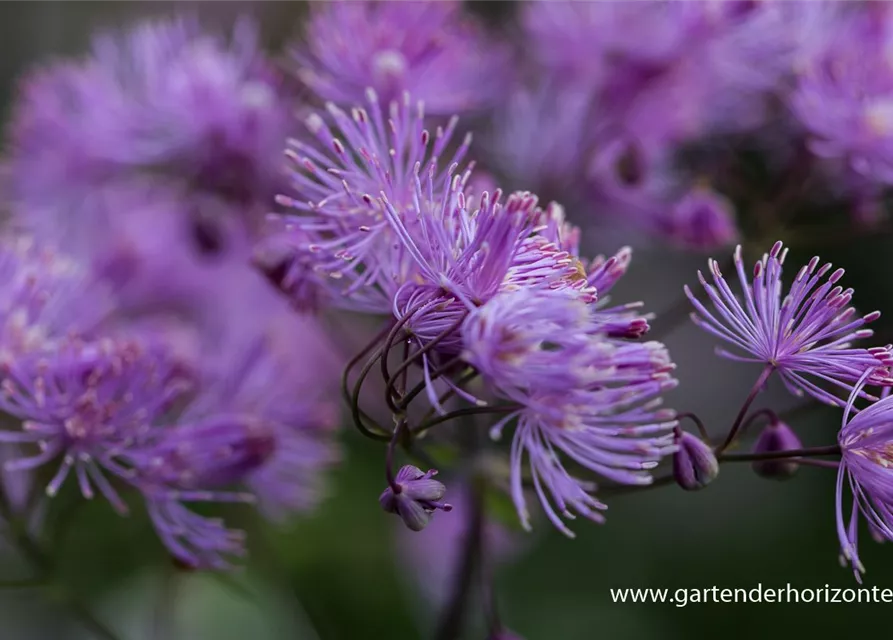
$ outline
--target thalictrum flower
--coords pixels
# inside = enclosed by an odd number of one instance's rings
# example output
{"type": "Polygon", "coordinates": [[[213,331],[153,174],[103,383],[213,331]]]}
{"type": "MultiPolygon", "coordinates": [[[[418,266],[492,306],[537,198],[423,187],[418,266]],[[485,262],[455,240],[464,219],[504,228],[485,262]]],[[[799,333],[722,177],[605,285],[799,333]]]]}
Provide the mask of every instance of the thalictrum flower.
{"type": "Polygon", "coordinates": [[[743,300],[734,294],[714,259],[708,262],[714,284],[710,285],[699,271],[699,278],[709,297],[713,312],[697,299],[686,285],[685,291],[696,310],[691,319],[700,327],[742,351],[744,355],[717,349],[719,355],[738,361],[763,363],[779,373],[789,391],[797,395],[808,394],[825,403],[842,407],[843,401],[821,385],[826,383],[849,392],[863,373],[870,372],[869,383],[886,386],[893,385],[889,369],[893,362],[890,347],[860,348],[852,346],[852,341],[871,336],[873,332],[864,326],[880,317],[879,311],[859,316],[850,304],[854,290],[836,285],[844,273],[844,269],[836,269],[822,282],[833,266],[829,263],[820,267],[816,256],[800,269],[788,293],[783,296],[782,267],[787,251],[777,241],[768,254],[755,263],[752,282],[746,275],[740,245],[734,253],[735,268],[744,294],[743,300]]]}
{"type": "Polygon", "coordinates": [[[349,106],[359,102],[367,88],[372,88],[387,102],[398,98],[405,90],[424,101],[432,113],[444,115],[488,107],[502,96],[510,67],[506,49],[489,37],[467,16],[463,15],[461,3],[454,0],[431,2],[377,2],[362,0],[358,2],[331,2],[312,5],[304,42],[293,47],[298,77],[322,100],[349,106]]]}

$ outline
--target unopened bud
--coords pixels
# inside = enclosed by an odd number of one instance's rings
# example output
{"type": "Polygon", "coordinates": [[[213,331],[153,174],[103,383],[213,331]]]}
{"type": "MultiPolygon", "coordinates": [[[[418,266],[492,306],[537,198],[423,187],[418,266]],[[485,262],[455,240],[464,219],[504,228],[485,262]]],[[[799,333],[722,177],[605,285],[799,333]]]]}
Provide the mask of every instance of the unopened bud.
{"type": "Polygon", "coordinates": [[[432,470],[425,473],[415,466],[407,465],[401,468],[394,480],[393,486],[389,486],[380,496],[380,504],[385,511],[399,515],[409,529],[419,532],[429,524],[432,513],[436,510],[450,511],[452,506],[441,501],[446,491],[446,485],[432,478],[438,471],[432,470]]]}
{"type": "Polygon", "coordinates": [[[677,429],[676,436],[677,451],[673,457],[673,471],[676,482],[684,489],[690,491],[699,490],[705,487],[716,478],[719,472],[719,464],[713,451],[707,444],[692,434],[677,429]]]}
{"type": "MultiPolygon", "coordinates": [[[[802,448],[801,442],[797,436],[787,424],[775,419],[767,425],[761,433],[754,446],[753,453],[757,454],[774,453],[802,448]]],[[[793,459],[754,460],[752,467],[755,473],[761,477],[780,480],[788,479],[798,471],[800,465],[793,459]]]]}

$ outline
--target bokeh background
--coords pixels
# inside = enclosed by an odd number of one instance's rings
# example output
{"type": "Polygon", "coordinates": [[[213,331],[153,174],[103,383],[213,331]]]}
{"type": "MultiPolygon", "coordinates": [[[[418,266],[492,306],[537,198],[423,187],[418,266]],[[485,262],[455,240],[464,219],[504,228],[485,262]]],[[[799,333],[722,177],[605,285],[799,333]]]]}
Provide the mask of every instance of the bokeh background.
{"type": "MultiPolygon", "coordinates": [[[[540,521],[533,534],[514,533],[513,552],[497,571],[500,602],[505,621],[529,640],[628,639],[844,637],[890,629],[889,604],[693,604],[681,609],[669,604],[613,604],[608,588],[741,587],[854,587],[852,574],[838,564],[834,514],[834,472],[806,467],[790,482],[772,482],[756,477],[747,465],[723,467],[720,479],[703,492],[688,495],[672,485],[611,500],[607,526],[577,524],[577,540],[568,540],[540,521]]],[[[61,579],[85,597],[122,639],[233,640],[253,639],[338,640],[425,638],[437,610],[426,596],[431,578],[415,566],[399,521],[382,513],[376,500],[381,489],[381,448],[345,430],[346,461],[330,478],[330,498],[313,514],[280,528],[251,525],[251,556],[245,567],[223,577],[183,573],[171,566],[148,523],[139,513],[122,520],[100,501],[70,510],[55,544],[61,579]]],[[[225,25],[242,12],[257,16],[272,49],[296,30],[307,8],[300,2],[157,3],[153,2],[5,2],[0,5],[0,101],[8,106],[19,74],[39,60],[83,52],[96,28],[124,25],[149,15],[195,12],[210,25],[225,25]]],[[[697,410],[717,432],[729,424],[758,370],[714,358],[711,340],[684,321],[664,329],[682,384],[670,399],[673,407],[697,410]]],[[[887,268],[893,238],[878,232],[822,247],[822,256],[847,268],[847,284],[856,288],[859,306],[885,311],[877,330],[888,337],[893,326],[893,286],[887,268]]],[[[631,236],[623,240],[636,246],[635,262],[620,294],[645,301],[654,312],[677,307],[684,283],[694,284],[706,257],[669,251],[631,236]]],[[[0,637],[25,640],[90,638],[50,590],[25,589],[0,592],[0,637]]],[[[893,549],[866,540],[863,553],[866,586],[893,587],[893,549]]],[[[823,409],[800,416],[794,423],[806,445],[831,443],[840,420],[837,411],[823,409]]],[[[473,9],[497,25],[515,10],[511,3],[473,3],[473,9]]],[[[810,257],[813,247],[798,248],[795,237],[780,236],[793,245],[791,263],[810,257]]],[[[22,569],[16,557],[5,555],[0,574],[13,575],[22,569]]],[[[775,400],[783,404],[786,397],[776,388],[775,400]]],[[[434,526],[418,536],[437,536],[434,526]]],[[[597,250],[613,249],[597,239],[597,250]]],[[[426,553],[445,553],[434,544],[426,553]]]]}

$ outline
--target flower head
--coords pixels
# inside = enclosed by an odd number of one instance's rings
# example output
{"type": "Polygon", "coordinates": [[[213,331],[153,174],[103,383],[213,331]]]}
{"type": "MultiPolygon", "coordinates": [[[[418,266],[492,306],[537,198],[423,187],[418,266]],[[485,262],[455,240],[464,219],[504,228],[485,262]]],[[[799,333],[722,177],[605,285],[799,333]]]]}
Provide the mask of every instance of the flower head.
{"type": "Polygon", "coordinates": [[[708,250],[730,245],[738,239],[738,232],[734,218],[734,210],[731,202],[719,194],[707,188],[698,186],[689,191],[673,206],[669,215],[657,220],[661,234],[679,246],[699,250],[708,250]]]}
{"type": "Polygon", "coordinates": [[[819,258],[815,257],[799,271],[788,293],[782,297],[782,267],[787,251],[777,241],[768,254],[755,263],[752,283],[745,273],[740,245],[735,251],[734,262],[744,295],[743,301],[733,293],[714,259],[708,262],[714,285],[709,284],[699,271],[699,278],[714,308],[714,313],[698,300],[686,285],[685,291],[696,310],[691,319],[700,327],[748,354],[740,355],[717,349],[719,355],[738,361],[763,363],[778,371],[789,391],[797,395],[808,394],[825,403],[842,406],[844,402],[820,384],[826,383],[849,392],[863,373],[870,372],[869,383],[887,386],[893,384],[888,367],[893,365],[893,356],[889,347],[855,348],[851,341],[871,336],[873,332],[864,326],[880,317],[880,312],[875,312],[859,317],[850,303],[854,291],[837,285],[845,271],[839,268],[822,281],[832,268],[830,263],[819,268],[819,258]]]}
{"type": "Polygon", "coordinates": [[[107,34],[94,40],[92,55],[83,61],[55,64],[27,76],[11,124],[12,153],[10,163],[13,202],[21,204],[27,217],[47,208],[51,214],[89,194],[97,185],[135,172],[184,183],[196,192],[207,193],[239,205],[244,212],[266,203],[280,177],[278,159],[289,117],[275,73],[260,53],[255,26],[246,20],[238,22],[230,40],[203,33],[196,20],[144,22],[122,36],[107,34]]]}
{"type": "Polygon", "coordinates": [[[600,523],[605,505],[594,497],[595,483],[572,476],[562,461],[563,457],[613,482],[625,484],[650,484],[649,472],[663,456],[674,451],[672,413],[658,408],[660,395],[676,384],[669,374],[673,367],[663,344],[625,342],[602,333],[595,308],[565,290],[523,289],[503,292],[470,313],[461,330],[466,340],[465,359],[481,372],[490,389],[517,406],[490,430],[497,438],[508,423],[517,419],[510,455],[511,494],[523,525],[529,528],[529,515],[522,485],[523,465],[526,454],[536,493],[550,521],[565,534],[573,536],[561,518],[579,514],[600,523]]]}
{"type": "Polygon", "coordinates": [[[859,581],[864,568],[858,555],[858,525],[860,512],[867,521],[875,539],[893,541],[893,432],[892,426],[893,396],[887,396],[857,413],[854,405],[862,384],[867,377],[863,374],[863,379],[854,389],[846,406],[838,439],[841,451],[841,460],[838,473],[836,500],[837,529],[843,558],[850,562],[859,581]],[[847,481],[853,494],[852,508],[848,524],[844,522],[843,489],[847,481]]]}
{"type": "Polygon", "coordinates": [[[861,7],[842,16],[835,22],[833,30],[827,28],[821,47],[802,63],[797,87],[791,98],[791,107],[812,137],[812,151],[823,157],[846,160],[855,171],[887,184],[893,181],[893,77],[890,59],[890,40],[893,18],[887,6],[880,4],[873,7],[861,7]]]}
{"type": "Polygon", "coordinates": [[[380,504],[385,511],[396,514],[401,518],[408,528],[414,531],[420,531],[428,525],[432,513],[436,510],[450,511],[452,506],[441,501],[446,492],[446,485],[432,478],[438,473],[435,469],[424,472],[410,464],[400,469],[392,483],[380,496],[380,504]]]}
{"type": "MultiPolygon", "coordinates": [[[[423,103],[412,103],[407,93],[384,109],[376,94],[370,90],[367,94],[367,108],[355,107],[349,114],[332,104],[327,105],[328,121],[319,114],[311,114],[305,122],[314,141],[291,140],[287,154],[294,166],[291,176],[291,194],[278,196],[277,202],[291,211],[288,215],[272,217],[290,244],[309,255],[317,272],[331,291],[331,300],[334,304],[371,312],[389,313],[396,289],[411,276],[412,262],[390,230],[384,203],[379,198],[383,194],[400,217],[413,205],[418,175],[434,174],[433,181],[439,184],[446,174],[437,162],[446,151],[457,123],[454,117],[445,128],[438,128],[433,136],[425,129],[423,103]]],[[[462,162],[471,140],[468,135],[454,152],[449,167],[462,162]]]]}
{"type": "Polygon", "coordinates": [[[486,107],[502,95],[508,61],[503,48],[493,43],[462,11],[461,3],[453,0],[442,2],[377,2],[363,0],[359,2],[331,2],[312,6],[306,32],[306,42],[293,48],[298,77],[322,100],[347,105],[358,104],[367,88],[372,88],[387,102],[399,98],[405,90],[424,101],[433,114],[450,114],[486,107]]]}

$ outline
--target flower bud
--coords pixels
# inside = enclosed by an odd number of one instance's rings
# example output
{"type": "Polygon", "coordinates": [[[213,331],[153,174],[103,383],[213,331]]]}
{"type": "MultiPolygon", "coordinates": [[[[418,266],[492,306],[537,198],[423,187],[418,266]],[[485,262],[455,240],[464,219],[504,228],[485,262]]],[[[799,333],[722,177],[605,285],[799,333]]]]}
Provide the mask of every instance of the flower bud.
{"type": "Polygon", "coordinates": [[[450,512],[452,506],[441,501],[446,491],[446,485],[432,478],[438,471],[432,470],[425,473],[415,466],[407,465],[401,468],[394,480],[393,485],[388,487],[380,496],[380,504],[385,511],[399,515],[409,529],[420,532],[430,522],[431,514],[437,509],[450,512]]]}
{"type": "Polygon", "coordinates": [[[673,457],[673,471],[676,482],[684,489],[690,491],[702,489],[715,479],[719,472],[719,464],[711,448],[697,437],[689,433],[677,429],[676,436],[677,451],[673,457]]]}
{"type": "Polygon", "coordinates": [[[708,188],[698,185],[680,199],[673,207],[668,218],[664,222],[664,232],[674,242],[684,247],[696,250],[709,250],[729,245],[736,241],[738,236],[732,204],[724,197],[708,188]]]}
{"type": "MultiPolygon", "coordinates": [[[[761,433],[754,446],[753,453],[757,454],[772,453],[803,448],[801,442],[789,426],[778,420],[772,420],[761,433]]],[[[800,465],[792,459],[773,459],[771,460],[757,460],[752,463],[752,468],[757,475],[766,478],[782,480],[792,477],[797,471],[800,465]]]]}

